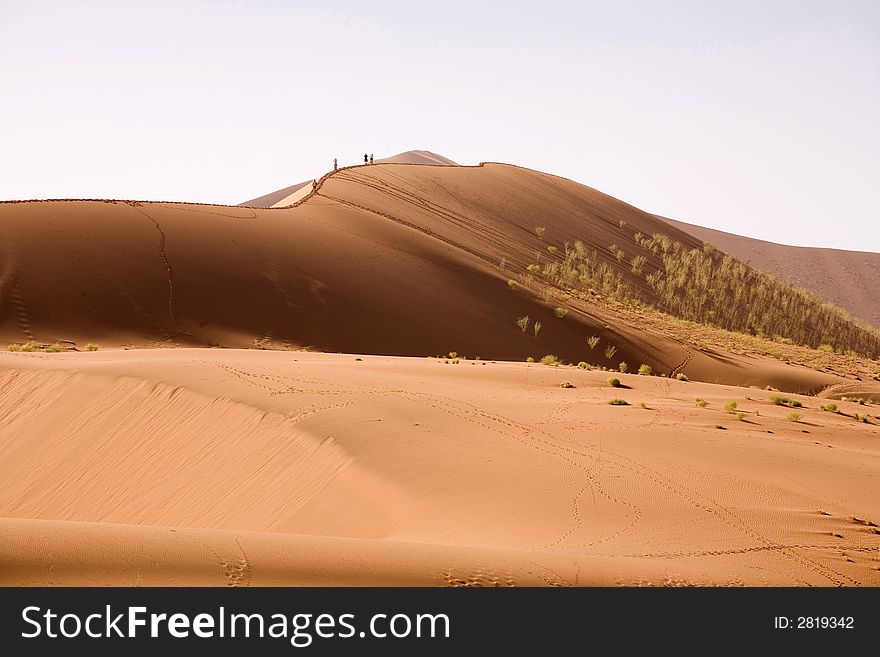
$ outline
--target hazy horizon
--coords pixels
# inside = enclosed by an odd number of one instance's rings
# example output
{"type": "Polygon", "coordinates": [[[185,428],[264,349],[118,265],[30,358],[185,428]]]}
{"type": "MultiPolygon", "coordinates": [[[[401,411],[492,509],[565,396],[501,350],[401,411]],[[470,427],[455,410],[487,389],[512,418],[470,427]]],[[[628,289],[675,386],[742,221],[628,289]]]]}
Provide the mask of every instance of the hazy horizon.
{"type": "Polygon", "coordinates": [[[252,1],[117,3],[100,0],[70,2],[0,0],[0,64],[5,102],[0,107],[0,199],[59,198],[128,198],[234,204],[323,174],[337,156],[341,164],[355,164],[366,150],[378,158],[413,149],[432,150],[463,164],[500,160],[564,176],[667,218],[780,243],[880,252],[878,204],[880,172],[880,4],[868,2],[736,2],[720,6],[697,2],[547,3],[444,3],[442,9],[389,1],[372,3],[252,1]]]}

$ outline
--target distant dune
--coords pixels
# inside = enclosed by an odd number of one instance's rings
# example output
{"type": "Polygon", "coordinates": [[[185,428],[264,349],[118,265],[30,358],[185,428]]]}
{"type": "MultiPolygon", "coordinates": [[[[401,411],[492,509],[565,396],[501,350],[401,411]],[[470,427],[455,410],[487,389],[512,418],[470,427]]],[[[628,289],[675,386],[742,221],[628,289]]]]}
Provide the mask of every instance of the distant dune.
{"type": "Polygon", "coordinates": [[[782,280],[799,286],[843,308],[856,317],[880,328],[880,254],[835,249],[788,246],[742,236],[689,224],[663,217],[663,220],[703,241],[711,243],[718,249],[771,274],[782,280]]]}
{"type": "Polygon", "coordinates": [[[276,191],[239,204],[240,206],[260,208],[267,208],[276,204],[300,190],[311,184],[312,180],[304,181],[276,191]]]}
{"type": "Polygon", "coordinates": [[[425,150],[411,150],[391,157],[376,159],[375,162],[382,163],[428,164],[433,165],[457,165],[457,163],[441,155],[425,150]]]}

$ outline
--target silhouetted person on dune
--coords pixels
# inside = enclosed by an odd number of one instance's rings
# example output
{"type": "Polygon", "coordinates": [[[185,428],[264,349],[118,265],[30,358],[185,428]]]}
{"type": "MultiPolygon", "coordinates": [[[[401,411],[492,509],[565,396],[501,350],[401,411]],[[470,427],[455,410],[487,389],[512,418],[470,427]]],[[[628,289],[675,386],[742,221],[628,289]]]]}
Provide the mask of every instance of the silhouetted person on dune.
{"type": "Polygon", "coordinates": [[[333,163],[333,170],[336,171],[338,170],[337,159],[338,158],[334,158],[333,163]]]}
{"type": "Polygon", "coordinates": [[[368,156],[365,152],[364,157],[364,164],[367,164],[368,162],[368,156]]]}
{"type": "Polygon", "coordinates": [[[369,162],[372,166],[373,162],[373,155],[371,154],[370,153],[369,162]]]}

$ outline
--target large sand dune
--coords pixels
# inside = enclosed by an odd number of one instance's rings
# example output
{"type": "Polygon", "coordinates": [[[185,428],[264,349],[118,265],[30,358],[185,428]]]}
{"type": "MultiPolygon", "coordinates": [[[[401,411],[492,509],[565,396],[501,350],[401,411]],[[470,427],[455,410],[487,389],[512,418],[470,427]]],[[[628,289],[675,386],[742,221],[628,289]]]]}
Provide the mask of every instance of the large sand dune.
{"type": "Polygon", "coordinates": [[[609,389],[601,373],[517,363],[445,363],[441,360],[261,351],[183,349],[54,355],[8,354],[0,356],[0,537],[0,584],[422,584],[426,585],[749,584],[879,585],[880,499],[876,494],[880,445],[878,427],[823,412],[807,397],[801,423],[785,420],[786,409],[769,404],[768,392],[624,375],[625,390],[609,389]],[[720,408],[727,399],[736,399],[746,418],[740,422],[720,408]],[[607,400],[623,396],[633,405],[613,408],[607,400]],[[705,397],[710,407],[696,408],[694,398],[705,397]]]}
{"type": "MultiPolygon", "coordinates": [[[[631,324],[601,305],[573,302],[565,320],[553,317],[553,306],[525,289],[508,287],[508,280],[551,247],[579,240],[604,253],[611,241],[632,248],[634,230],[649,234],[661,230],[685,244],[699,246],[698,240],[623,202],[572,181],[509,165],[487,164],[473,167],[380,164],[342,169],[320,179],[317,189],[290,207],[274,209],[124,201],[49,201],[0,204],[0,339],[8,343],[29,340],[129,347],[186,345],[197,346],[300,348],[334,352],[421,356],[457,351],[472,357],[518,360],[552,353],[571,362],[594,359],[585,341],[592,334],[618,349],[607,365],[648,363],[659,372],[670,372],[686,363],[688,374],[708,381],[774,386],[793,391],[817,390],[837,381],[825,373],[791,368],[758,368],[746,357],[694,351],[664,335],[631,324]],[[538,338],[521,332],[514,322],[525,314],[544,325],[538,338]],[[540,239],[534,228],[546,229],[540,239]]],[[[632,276],[633,285],[645,286],[644,278],[632,276]]]]}

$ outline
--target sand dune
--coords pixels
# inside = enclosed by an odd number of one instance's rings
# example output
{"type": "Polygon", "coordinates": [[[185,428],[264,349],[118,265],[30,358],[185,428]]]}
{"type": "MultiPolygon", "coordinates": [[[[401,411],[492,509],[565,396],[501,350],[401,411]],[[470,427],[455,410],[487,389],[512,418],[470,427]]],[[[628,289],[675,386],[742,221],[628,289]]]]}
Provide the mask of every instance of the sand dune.
{"type": "MultiPolygon", "coordinates": [[[[574,301],[565,320],[554,318],[552,306],[524,288],[510,289],[507,280],[534,260],[536,250],[578,239],[601,251],[613,240],[627,246],[635,230],[650,234],[661,227],[674,239],[697,246],[698,240],[623,202],[571,181],[510,165],[488,164],[474,167],[380,164],[343,169],[320,180],[318,189],[287,209],[266,209],[173,203],[76,201],[0,203],[0,339],[8,343],[32,340],[80,345],[93,341],[105,347],[196,346],[302,348],[333,352],[423,356],[453,351],[473,357],[516,360],[553,354],[570,361],[595,360],[584,341],[593,334],[617,349],[608,365],[648,363],[659,372],[670,372],[686,363],[688,372],[706,381],[774,386],[793,391],[817,390],[838,380],[822,372],[759,366],[746,357],[693,350],[662,334],[629,324],[604,306],[574,301]],[[514,321],[525,314],[544,325],[538,338],[521,333],[514,321]],[[536,225],[547,229],[542,239],[535,236],[536,225]]],[[[632,276],[633,284],[644,286],[644,279],[632,276]]]]}
{"type": "Polygon", "coordinates": [[[411,150],[392,156],[385,158],[376,159],[375,163],[394,163],[417,164],[444,165],[453,165],[457,166],[457,163],[446,157],[426,150],[411,150]]]}
{"type": "Polygon", "coordinates": [[[670,224],[714,245],[719,249],[759,269],[769,272],[782,280],[799,286],[843,308],[856,317],[880,328],[880,295],[876,294],[880,286],[880,254],[832,249],[788,246],[732,234],[664,218],[670,224]]]}
{"type": "Polygon", "coordinates": [[[761,391],[622,374],[625,390],[610,389],[602,373],[521,363],[445,363],[441,360],[261,351],[180,349],[79,354],[7,354],[0,356],[0,519],[0,582],[7,584],[422,584],[426,585],[743,584],[879,585],[876,486],[880,430],[847,416],[824,413],[807,397],[802,422],[795,423],[761,391]],[[740,422],[720,408],[734,398],[746,417],[740,422]],[[607,400],[623,396],[633,405],[613,408],[607,400]],[[694,398],[706,398],[708,408],[695,407],[694,398]]]}
{"type": "Polygon", "coordinates": [[[299,191],[306,188],[314,181],[310,180],[304,182],[298,183],[256,198],[243,202],[238,205],[246,207],[267,208],[275,205],[299,191]]]}

